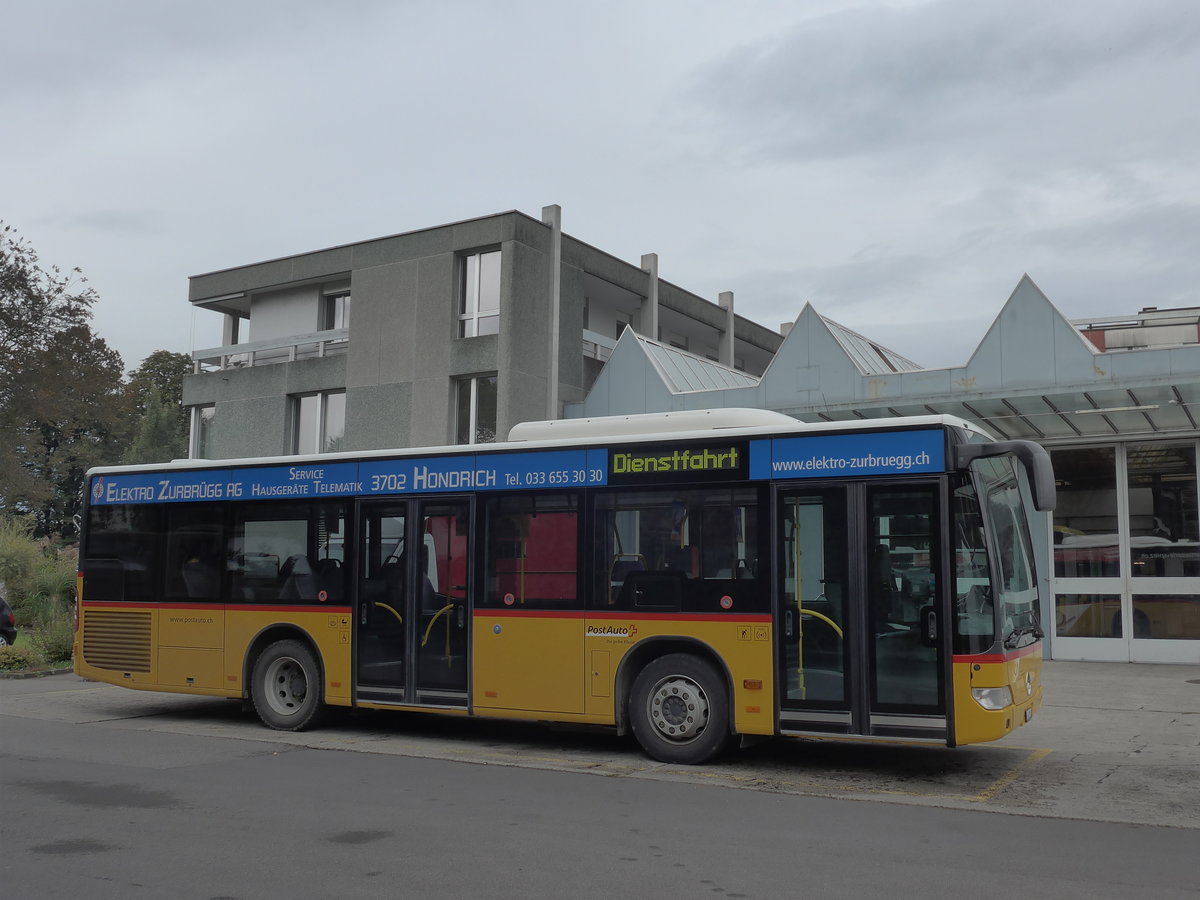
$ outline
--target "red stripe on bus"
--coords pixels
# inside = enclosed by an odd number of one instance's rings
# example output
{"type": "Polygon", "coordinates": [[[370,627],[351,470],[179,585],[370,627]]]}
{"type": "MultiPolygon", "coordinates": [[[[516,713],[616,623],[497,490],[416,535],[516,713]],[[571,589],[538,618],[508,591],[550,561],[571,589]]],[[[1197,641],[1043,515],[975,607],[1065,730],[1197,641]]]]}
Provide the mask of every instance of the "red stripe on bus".
{"type": "Polygon", "coordinates": [[[84,608],[119,608],[131,610],[160,609],[180,610],[263,611],[292,612],[322,612],[347,613],[351,612],[351,606],[328,606],[316,604],[307,605],[257,604],[215,604],[144,601],[145,602],[83,600],[82,604],[84,608]]]}
{"type": "MultiPolygon", "coordinates": [[[[474,609],[474,615],[481,617],[512,617],[654,621],[719,622],[747,622],[770,623],[773,618],[768,614],[746,614],[724,613],[701,614],[681,613],[646,613],[599,611],[573,611],[525,609],[474,609]]],[[[120,608],[132,610],[144,610],[148,608],[179,610],[206,610],[270,612],[320,612],[351,613],[351,606],[341,606],[260,604],[208,604],[148,601],[143,602],[83,600],[84,608],[120,608]]]]}
{"type": "Polygon", "coordinates": [[[1038,642],[1020,649],[999,654],[954,655],[952,661],[956,664],[987,663],[999,663],[1006,662],[1029,655],[1035,652],[1042,652],[1042,643],[1038,642]]]}
{"type": "Polygon", "coordinates": [[[596,619],[622,621],[736,622],[771,622],[771,616],[767,614],[733,614],[641,613],[598,611],[572,611],[525,609],[477,609],[473,610],[476,617],[512,617],[574,619],[596,619]]]}
{"type": "Polygon", "coordinates": [[[513,617],[517,618],[524,617],[562,619],[582,619],[588,616],[587,612],[577,611],[545,610],[531,609],[484,609],[476,608],[472,614],[477,617],[513,617]]]}

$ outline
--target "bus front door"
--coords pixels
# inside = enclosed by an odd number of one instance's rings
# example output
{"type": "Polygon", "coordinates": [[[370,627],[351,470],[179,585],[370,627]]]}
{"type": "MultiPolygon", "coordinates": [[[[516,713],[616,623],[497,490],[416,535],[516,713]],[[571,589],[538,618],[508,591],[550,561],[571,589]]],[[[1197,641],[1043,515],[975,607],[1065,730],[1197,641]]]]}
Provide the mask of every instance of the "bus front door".
{"type": "Polygon", "coordinates": [[[938,585],[939,549],[938,485],[934,484],[859,484],[782,490],[778,501],[780,561],[780,719],[782,731],[926,738],[945,741],[947,725],[938,585]]]}
{"type": "Polygon", "coordinates": [[[362,504],[359,517],[359,551],[356,623],[356,696],[363,701],[384,703],[462,706],[466,704],[467,678],[466,578],[468,567],[470,506],[467,500],[417,500],[362,504]]]}

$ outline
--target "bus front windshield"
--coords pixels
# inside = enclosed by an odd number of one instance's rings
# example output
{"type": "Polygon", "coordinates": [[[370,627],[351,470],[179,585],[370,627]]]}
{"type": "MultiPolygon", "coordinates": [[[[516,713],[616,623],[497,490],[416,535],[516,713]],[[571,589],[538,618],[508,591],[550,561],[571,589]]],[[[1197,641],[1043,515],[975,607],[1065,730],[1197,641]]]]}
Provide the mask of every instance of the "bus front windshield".
{"type": "Polygon", "coordinates": [[[998,634],[1006,649],[1019,649],[1041,640],[1039,597],[1025,507],[1014,461],[1009,457],[978,459],[971,466],[975,481],[963,484],[955,493],[956,549],[956,653],[979,653],[989,648],[998,634]]]}

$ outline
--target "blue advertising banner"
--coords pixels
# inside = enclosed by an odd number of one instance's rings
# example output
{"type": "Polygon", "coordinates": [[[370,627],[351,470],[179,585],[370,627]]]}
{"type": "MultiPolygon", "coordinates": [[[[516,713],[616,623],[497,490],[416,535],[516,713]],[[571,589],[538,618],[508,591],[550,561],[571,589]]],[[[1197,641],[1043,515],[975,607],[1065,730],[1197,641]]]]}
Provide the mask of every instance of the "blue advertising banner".
{"type": "Polygon", "coordinates": [[[90,488],[92,505],[200,501],[206,500],[303,499],[342,496],[407,494],[475,490],[511,490],[529,488],[591,486],[607,484],[607,450],[577,450],[500,454],[465,454],[443,457],[410,457],[401,459],[319,463],[237,469],[164,471],[158,473],[114,474],[94,476],[90,488]]]}
{"type": "Polygon", "coordinates": [[[825,434],[751,441],[750,478],[757,479],[822,478],[943,472],[945,463],[944,434],[940,429],[848,434],[825,434]]]}
{"type": "MultiPolygon", "coordinates": [[[[239,500],[399,495],[481,490],[485,491],[603,486],[610,483],[608,449],[566,449],[508,453],[468,453],[451,455],[255,467],[238,469],[171,470],[155,473],[110,474],[94,476],[89,487],[92,505],[239,500]]],[[[939,428],[921,430],[842,434],[834,433],[750,440],[748,474],[743,462],[728,472],[714,464],[713,478],[768,480],[943,472],[945,463],[944,434],[939,428]]],[[[680,460],[686,462],[724,459],[720,453],[699,453],[691,446],[675,451],[656,447],[646,463],[640,455],[632,462],[647,470],[680,460]]],[[[726,447],[725,457],[735,453],[726,447]]]]}

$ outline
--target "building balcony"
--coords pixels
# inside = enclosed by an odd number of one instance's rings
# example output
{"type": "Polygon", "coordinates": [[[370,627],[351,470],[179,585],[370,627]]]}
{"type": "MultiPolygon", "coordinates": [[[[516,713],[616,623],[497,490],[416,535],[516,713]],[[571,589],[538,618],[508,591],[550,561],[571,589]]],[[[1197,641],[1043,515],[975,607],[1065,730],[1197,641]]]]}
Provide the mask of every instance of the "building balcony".
{"type": "Polygon", "coordinates": [[[583,329],[583,357],[596,359],[604,362],[608,360],[615,348],[616,341],[606,336],[587,329],[583,329]]]}
{"type": "Polygon", "coordinates": [[[349,333],[347,328],[298,335],[193,351],[193,373],[198,374],[326,357],[346,353],[349,345],[349,333]]]}

